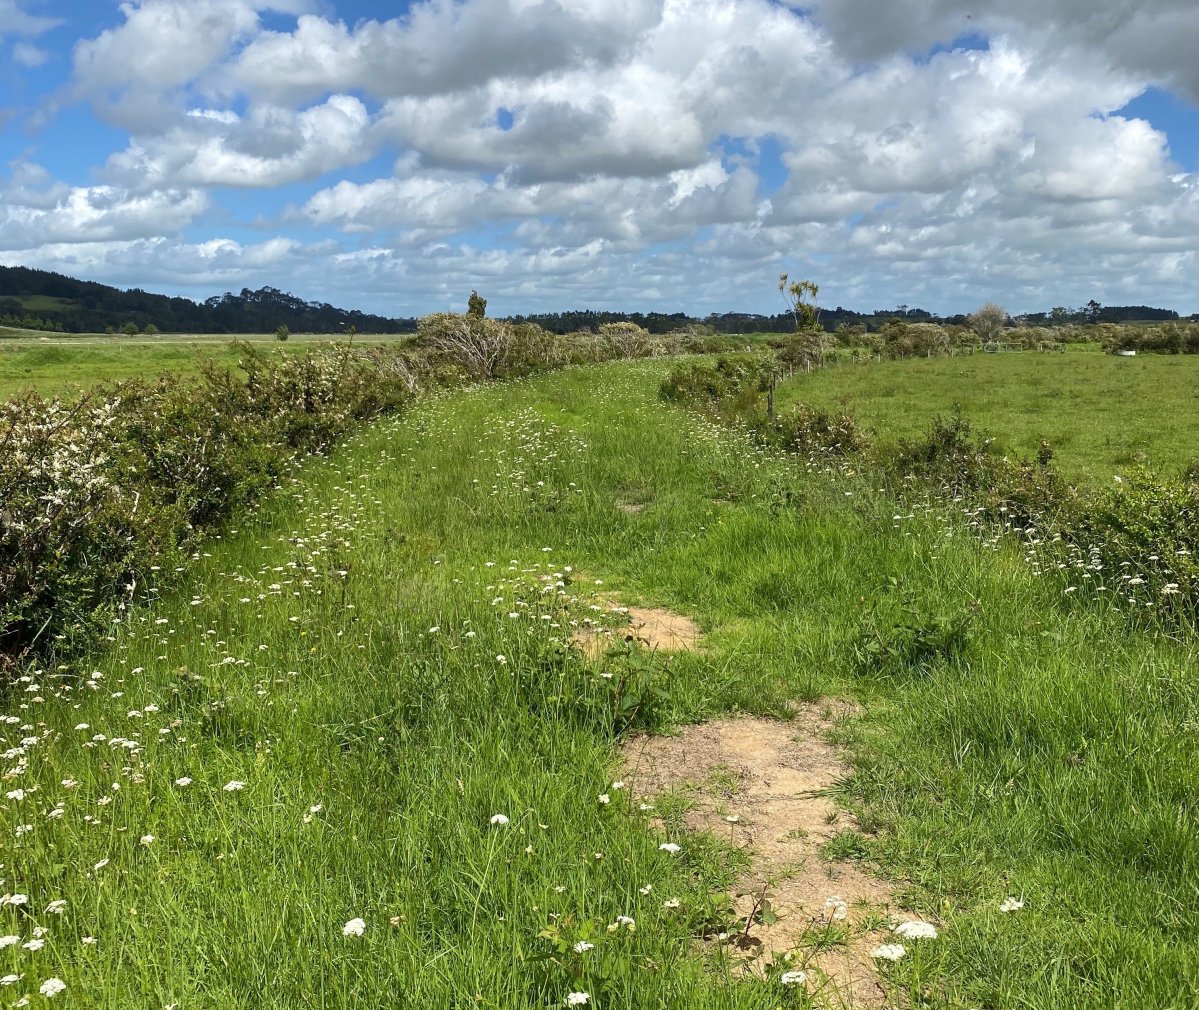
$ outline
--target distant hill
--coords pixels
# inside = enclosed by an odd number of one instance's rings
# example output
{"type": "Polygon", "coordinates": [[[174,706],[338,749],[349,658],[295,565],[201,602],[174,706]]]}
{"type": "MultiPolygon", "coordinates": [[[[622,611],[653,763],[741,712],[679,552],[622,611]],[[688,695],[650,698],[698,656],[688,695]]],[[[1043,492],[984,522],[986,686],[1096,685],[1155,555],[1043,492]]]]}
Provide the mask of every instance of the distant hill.
{"type": "Polygon", "coordinates": [[[215,296],[199,303],[183,298],[152,294],[135,288],[128,291],[37,269],[0,266],[0,324],[32,329],[73,333],[121,331],[130,323],[143,330],[151,326],[164,333],[271,333],[281,325],[296,333],[339,333],[353,326],[361,333],[402,333],[416,330],[414,318],[388,318],[303,300],[271,287],[215,296]]]}
{"type": "MultiPolygon", "coordinates": [[[[73,333],[121,331],[131,323],[143,332],[148,326],[165,333],[269,333],[284,325],[296,333],[340,333],[352,326],[360,333],[407,333],[416,331],[415,318],[388,318],[303,300],[272,287],[215,296],[199,303],[183,298],[151,294],[137,288],[125,290],[36,269],[0,266],[0,326],[73,333]]],[[[582,309],[509,317],[513,322],[529,321],[559,333],[580,329],[594,330],[604,323],[630,321],[658,334],[694,324],[704,324],[721,333],[792,332],[796,322],[790,313],[764,314],[738,312],[713,313],[697,318],[682,312],[625,312],[582,309]]],[[[1157,322],[1180,319],[1176,311],[1145,306],[1102,306],[1093,300],[1084,307],[1023,315],[1018,320],[1029,325],[1056,325],[1091,322],[1157,322]]],[[[820,323],[829,331],[844,323],[876,330],[895,318],[908,322],[967,323],[965,314],[942,316],[902,304],[896,308],[862,312],[838,307],[821,309],[820,323]]]]}

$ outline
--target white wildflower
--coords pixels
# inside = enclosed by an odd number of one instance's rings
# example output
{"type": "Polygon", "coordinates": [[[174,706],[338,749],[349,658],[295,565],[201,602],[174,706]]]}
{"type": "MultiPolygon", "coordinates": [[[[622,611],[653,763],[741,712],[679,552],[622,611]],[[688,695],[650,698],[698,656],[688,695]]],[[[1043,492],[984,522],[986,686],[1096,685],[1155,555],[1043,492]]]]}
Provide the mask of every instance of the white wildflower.
{"type": "Polygon", "coordinates": [[[364,935],[366,926],[365,921],[361,918],[354,918],[345,923],[342,930],[343,936],[350,937],[360,937],[364,935]]]}
{"type": "Polygon", "coordinates": [[[573,950],[577,953],[584,953],[595,948],[593,944],[584,940],[580,940],[573,945],[573,950]]]}
{"type": "Polygon", "coordinates": [[[807,973],[801,970],[791,970],[781,974],[779,978],[780,983],[785,986],[796,985],[802,985],[807,979],[807,973]]]}
{"type": "Polygon", "coordinates": [[[55,978],[49,978],[39,988],[39,992],[44,996],[48,998],[52,998],[61,993],[67,988],[65,983],[61,979],[55,978]]]}
{"type": "Polygon", "coordinates": [[[903,958],[906,954],[906,948],[901,944],[896,943],[894,944],[885,944],[876,948],[871,951],[871,957],[877,959],[895,962],[903,958]]]}
{"type": "Polygon", "coordinates": [[[238,780],[231,780],[222,787],[224,791],[229,792],[240,791],[244,789],[246,785],[245,782],[238,780]]]}
{"type": "Polygon", "coordinates": [[[659,850],[673,855],[681,851],[681,847],[677,844],[672,842],[668,842],[659,845],[659,850]]]}
{"type": "Polygon", "coordinates": [[[569,1007],[587,1005],[590,1001],[590,994],[584,991],[577,991],[568,994],[565,1001],[565,1005],[569,1007]]]}
{"type": "Polygon", "coordinates": [[[508,817],[501,813],[495,813],[490,819],[490,824],[494,826],[501,826],[506,825],[510,822],[508,817]]]}
{"type": "Polygon", "coordinates": [[[1024,907],[1024,901],[1015,897],[1009,896],[1002,901],[999,906],[999,911],[1006,913],[1017,911],[1024,907]]]}
{"type": "Polygon", "coordinates": [[[901,923],[894,927],[894,933],[907,939],[935,939],[938,935],[936,928],[930,923],[919,920],[910,920],[901,923]]]}

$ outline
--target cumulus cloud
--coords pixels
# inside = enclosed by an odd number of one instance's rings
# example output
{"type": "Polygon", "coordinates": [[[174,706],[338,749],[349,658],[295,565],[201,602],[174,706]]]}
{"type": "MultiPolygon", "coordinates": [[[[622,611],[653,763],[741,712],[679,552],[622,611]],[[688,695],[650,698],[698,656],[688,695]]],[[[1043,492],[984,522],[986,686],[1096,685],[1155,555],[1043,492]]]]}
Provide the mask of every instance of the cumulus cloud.
{"type": "Polygon", "coordinates": [[[323,103],[298,112],[273,106],[256,106],[244,117],[227,110],[193,109],[175,125],[162,134],[135,141],[128,149],[110,158],[108,169],[125,184],[155,187],[161,185],[255,187],[276,186],[310,178],[368,159],[373,153],[368,135],[369,113],[359,98],[336,94],[323,103]]]}
{"type": "Polygon", "coordinates": [[[12,251],[33,249],[47,244],[126,240],[177,232],[202,214],[208,205],[207,195],[198,190],[165,190],[142,194],[135,194],[110,186],[72,187],[49,182],[44,172],[35,166],[22,166],[15,175],[12,183],[0,192],[0,249],[12,251]]]}
{"type": "Polygon", "coordinates": [[[889,0],[884,5],[871,0],[815,0],[816,15],[845,53],[856,59],[877,59],[902,51],[919,51],[970,34],[1018,33],[1030,47],[1040,48],[1046,55],[1066,49],[1080,48],[1103,53],[1111,65],[1143,77],[1178,88],[1199,101],[1199,63],[1193,58],[1199,38],[1195,4],[1190,0],[1140,0],[1136,3],[1096,0],[889,0]]]}
{"type": "Polygon", "coordinates": [[[361,90],[378,97],[441,94],[466,90],[498,79],[529,80],[572,67],[607,65],[628,51],[661,14],[660,0],[627,0],[619,5],[585,0],[429,0],[413,5],[405,16],[382,22],[369,20],[350,29],[344,23],[317,16],[301,17],[294,32],[265,32],[242,51],[230,70],[229,84],[276,101],[306,101],[329,90],[361,90]]]}
{"type": "Polygon", "coordinates": [[[273,269],[375,300],[402,280],[409,298],[441,299],[478,283],[515,309],[590,301],[669,304],[683,282],[688,305],[767,307],[779,268],[816,274],[830,298],[854,304],[899,301],[962,309],[989,297],[1030,302],[1118,298],[1199,301],[1199,284],[1187,275],[1199,248],[1197,178],[1172,160],[1168,136],[1119,110],[1153,83],[1199,99],[1199,11],[1190,0],[890,0],[819,0],[790,6],[771,0],[421,0],[397,18],[354,21],[349,0],[132,0],[122,5],[120,23],[74,49],[74,87],[132,135],[126,148],[101,159],[107,187],[30,186],[0,224],[29,243],[34,213],[51,229],[38,254],[53,259],[73,240],[95,250],[97,269],[115,270],[154,244],[155,270],[180,278],[262,276],[273,269]],[[187,243],[175,233],[222,202],[208,189],[304,186],[274,243],[187,243]],[[382,152],[392,169],[327,179],[382,152]],[[332,232],[343,236],[333,247],[311,239],[332,232]]]}

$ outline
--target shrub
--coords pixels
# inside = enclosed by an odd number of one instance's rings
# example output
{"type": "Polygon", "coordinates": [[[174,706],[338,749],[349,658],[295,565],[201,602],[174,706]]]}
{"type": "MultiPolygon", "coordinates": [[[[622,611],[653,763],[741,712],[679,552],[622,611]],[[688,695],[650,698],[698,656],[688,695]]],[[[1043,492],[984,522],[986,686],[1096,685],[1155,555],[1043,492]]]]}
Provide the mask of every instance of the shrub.
{"type": "Polygon", "coordinates": [[[240,346],[245,379],[208,363],[199,380],[168,376],[151,383],[128,381],[100,388],[73,404],[32,394],[0,405],[0,664],[67,646],[106,626],[115,611],[150,579],[154,567],[171,572],[196,538],[239,512],[277,482],[301,454],[323,451],[361,419],[404,405],[413,394],[410,382],[381,368],[378,358],[352,356],[345,348],[297,355],[269,354],[244,344],[240,346]]]}
{"type": "Polygon", "coordinates": [[[778,432],[778,443],[780,447],[789,451],[810,455],[817,454],[845,456],[861,452],[868,447],[869,441],[852,416],[845,414],[835,414],[800,402],[775,421],[774,427],[778,432]]]}
{"type": "Polygon", "coordinates": [[[291,334],[289,328],[285,325],[279,325],[274,333],[275,340],[281,342],[286,342],[289,338],[291,334]]]}

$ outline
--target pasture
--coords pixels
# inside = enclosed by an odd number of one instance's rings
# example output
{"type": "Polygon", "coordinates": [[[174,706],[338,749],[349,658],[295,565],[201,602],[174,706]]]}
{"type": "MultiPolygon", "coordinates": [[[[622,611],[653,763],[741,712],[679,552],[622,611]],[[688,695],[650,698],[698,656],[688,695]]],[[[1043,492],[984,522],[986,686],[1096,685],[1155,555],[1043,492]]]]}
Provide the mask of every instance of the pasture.
{"type": "MultiPolygon", "coordinates": [[[[147,337],[48,334],[0,329],[0,400],[30,389],[46,395],[63,395],[98,383],[133,377],[148,378],[167,373],[190,374],[198,370],[203,360],[234,367],[238,354],[231,344],[241,340],[292,351],[331,341],[344,340],[344,336],[319,334],[293,334],[287,342],[277,342],[273,334],[228,335],[224,334],[176,334],[147,337]]],[[[356,343],[389,343],[405,340],[404,336],[356,335],[356,343]]]]}
{"type": "Polygon", "coordinates": [[[808,374],[799,374],[782,384],[777,400],[781,406],[798,401],[849,413],[887,444],[922,434],[935,414],[949,414],[957,408],[980,430],[992,435],[996,453],[1032,459],[1043,439],[1055,450],[1055,462],[1066,478],[1084,485],[1110,485],[1112,477],[1142,465],[1161,473],[1176,474],[1199,460],[1193,422],[1199,411],[1199,357],[1149,354],[1128,358],[1104,354],[1089,344],[1060,353],[1014,352],[859,364],[845,363],[808,374]]]}
{"type": "MultiPolygon", "coordinates": [[[[977,536],[947,513],[896,514],[896,503],[853,473],[811,471],[656,399],[666,364],[642,360],[427,396],[408,414],[370,426],[196,553],[181,589],[161,594],[147,584],[106,643],[67,668],[32,671],[4,700],[8,798],[3,805],[5,878],[0,963],[15,999],[52,977],[66,985],[55,1006],[454,1007],[697,1007],[742,1010],[845,1006],[827,966],[859,942],[894,954],[893,914],[935,925],[936,938],[909,939],[899,960],[874,957],[870,1006],[1181,1010],[1199,1001],[1199,844],[1185,812],[1197,809],[1195,649],[1068,596],[1006,540],[977,536]],[[823,883],[813,908],[779,908],[788,949],[765,959],[728,939],[765,930],[762,914],[741,923],[721,896],[748,879],[770,891],[786,879],[754,880],[753,845],[783,827],[750,810],[733,767],[706,784],[727,822],[717,831],[693,831],[688,794],[633,795],[622,753],[630,736],[745,712],[771,718],[783,737],[800,733],[795,704],[823,705],[847,767],[814,872],[823,883]],[[665,607],[698,622],[701,648],[683,653],[621,645],[620,604],[665,607]],[[948,622],[962,629],[960,646],[914,666],[865,647],[948,622]],[[891,906],[831,906],[851,871],[887,882],[891,906]],[[591,655],[570,643],[590,621],[616,629],[612,650],[591,655]]],[[[840,382],[859,374],[845,367],[795,383],[840,382]]]]}

